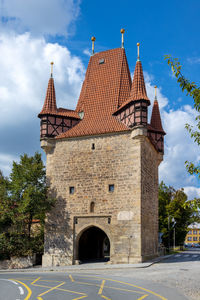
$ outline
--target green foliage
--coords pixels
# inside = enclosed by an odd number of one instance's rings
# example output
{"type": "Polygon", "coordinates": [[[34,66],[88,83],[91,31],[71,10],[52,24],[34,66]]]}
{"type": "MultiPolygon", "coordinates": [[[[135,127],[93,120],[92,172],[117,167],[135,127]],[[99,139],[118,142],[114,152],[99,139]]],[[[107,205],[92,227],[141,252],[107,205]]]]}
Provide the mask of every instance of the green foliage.
{"type": "Polygon", "coordinates": [[[10,175],[10,179],[4,178],[0,171],[0,257],[9,257],[13,255],[21,256],[36,253],[42,253],[43,251],[44,225],[46,212],[47,214],[53,206],[56,200],[48,196],[48,192],[46,183],[45,168],[42,161],[40,153],[35,153],[35,156],[29,157],[25,154],[20,157],[20,163],[13,162],[13,167],[10,175]],[[40,222],[39,228],[33,230],[33,220],[37,218],[40,222]]]}
{"type": "MultiPolygon", "coordinates": [[[[168,64],[171,68],[174,75],[177,79],[177,81],[182,90],[182,91],[186,91],[186,94],[192,97],[194,101],[193,105],[194,105],[195,110],[197,111],[197,115],[195,119],[196,123],[196,128],[189,124],[186,124],[185,126],[191,136],[198,145],[200,145],[200,93],[200,87],[195,84],[194,82],[190,82],[189,80],[185,78],[181,72],[182,67],[179,62],[177,58],[173,58],[169,55],[166,55],[165,58],[167,60],[168,64]]],[[[190,174],[196,174],[200,179],[200,165],[195,166],[192,162],[187,161],[185,162],[187,170],[190,174]]]]}
{"type": "Polygon", "coordinates": [[[167,187],[162,181],[159,187],[159,231],[163,233],[162,239],[165,247],[171,246],[173,245],[173,241],[174,223],[175,225],[175,235],[176,245],[183,245],[187,231],[188,225],[192,223],[195,219],[194,218],[194,213],[196,212],[196,208],[193,202],[187,201],[187,195],[185,194],[183,189],[176,190],[172,187],[167,187]],[[175,222],[176,223],[172,222],[174,217],[175,222]]]}

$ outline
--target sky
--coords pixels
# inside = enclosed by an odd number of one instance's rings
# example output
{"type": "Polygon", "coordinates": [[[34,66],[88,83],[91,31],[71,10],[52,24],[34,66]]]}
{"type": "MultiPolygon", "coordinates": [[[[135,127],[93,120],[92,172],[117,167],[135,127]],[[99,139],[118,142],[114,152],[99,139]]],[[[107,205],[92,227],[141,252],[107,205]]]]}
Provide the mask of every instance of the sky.
{"type": "Polygon", "coordinates": [[[95,52],[104,51],[122,46],[120,29],[125,27],[125,48],[131,74],[133,74],[137,57],[137,42],[140,42],[140,57],[143,67],[147,92],[152,104],[154,99],[154,85],[158,86],[158,98],[164,130],[167,134],[165,138],[165,152],[164,159],[159,168],[159,178],[166,184],[178,189],[183,187],[189,198],[200,197],[200,185],[197,177],[188,174],[185,168],[185,160],[199,163],[200,157],[198,146],[193,142],[185,128],[186,123],[195,125],[196,112],[193,107],[193,100],[181,91],[163,55],[169,54],[180,59],[184,76],[199,85],[200,71],[200,45],[199,24],[200,0],[174,0],[160,1],[154,0],[110,1],[72,0],[0,0],[0,145],[0,168],[5,176],[9,176],[13,161],[19,161],[19,157],[25,153],[32,156],[37,151],[41,152],[45,162],[45,156],[40,147],[39,131],[40,122],[37,116],[43,106],[50,72],[50,62],[54,60],[54,75],[57,103],[59,107],[74,109],[76,105],[91,52],[91,37],[96,36],[95,52]]]}

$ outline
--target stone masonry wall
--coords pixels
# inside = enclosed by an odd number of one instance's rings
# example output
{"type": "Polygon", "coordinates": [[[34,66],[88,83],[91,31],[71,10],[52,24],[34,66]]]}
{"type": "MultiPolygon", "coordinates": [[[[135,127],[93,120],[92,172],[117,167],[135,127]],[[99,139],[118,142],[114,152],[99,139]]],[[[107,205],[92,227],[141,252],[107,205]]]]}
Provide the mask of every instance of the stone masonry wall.
{"type": "Polygon", "coordinates": [[[160,162],[159,159],[160,157],[158,153],[150,142],[148,138],[144,138],[141,145],[142,153],[141,151],[142,172],[141,176],[142,180],[142,192],[141,211],[142,249],[142,254],[143,260],[149,259],[154,257],[158,255],[158,167],[160,162]]]}
{"type": "Polygon", "coordinates": [[[52,211],[47,217],[45,239],[45,253],[43,257],[43,266],[72,264],[74,260],[78,259],[78,254],[77,252],[79,235],[89,226],[96,226],[104,230],[110,240],[111,248],[111,263],[118,263],[137,262],[142,260],[144,255],[147,256],[155,252],[148,243],[153,234],[141,241],[141,234],[149,234],[148,226],[151,224],[156,228],[157,224],[157,212],[155,212],[152,223],[148,220],[151,214],[153,217],[153,211],[157,209],[157,203],[153,205],[156,196],[158,186],[156,186],[157,178],[157,174],[154,169],[155,165],[155,152],[154,148],[141,138],[135,139],[131,139],[131,132],[126,133],[62,140],[53,141],[56,147],[47,153],[47,177],[50,183],[52,193],[57,199],[56,207],[52,211]],[[145,194],[143,198],[146,206],[149,198],[148,193],[152,193],[151,202],[152,208],[147,216],[147,208],[141,206],[141,186],[145,194]],[[146,156],[142,163],[146,171],[142,173],[145,178],[141,181],[141,155],[146,156]],[[94,213],[90,213],[90,202],[95,202],[94,213]],[[114,192],[108,192],[108,184],[114,184],[114,192]],[[69,193],[69,186],[74,186],[75,190],[74,194],[69,193]],[[149,178],[147,177],[153,165],[153,174],[149,178]],[[145,228],[141,233],[141,219],[145,228]],[[110,224],[108,224],[108,217],[112,218],[110,224]],[[76,216],[77,224],[73,223],[76,216]],[[92,144],[96,146],[92,151],[92,144]],[[143,182],[147,180],[147,187],[143,182]],[[151,160],[147,162],[150,154],[151,160]],[[141,209],[142,207],[142,219],[141,216],[141,209]],[[155,187],[156,191],[152,191],[155,187]]]}

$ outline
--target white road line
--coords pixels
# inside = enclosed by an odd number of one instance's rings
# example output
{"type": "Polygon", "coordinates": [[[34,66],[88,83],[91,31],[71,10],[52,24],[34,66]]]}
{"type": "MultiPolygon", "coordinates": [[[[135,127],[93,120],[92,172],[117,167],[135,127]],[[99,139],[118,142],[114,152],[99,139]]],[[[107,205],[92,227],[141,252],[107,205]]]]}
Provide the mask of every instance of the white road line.
{"type": "Polygon", "coordinates": [[[198,255],[194,255],[191,257],[198,257],[198,255]]]}
{"type": "Polygon", "coordinates": [[[183,256],[185,257],[189,257],[191,255],[188,254],[186,255],[183,256]]]}
{"type": "Polygon", "coordinates": [[[23,295],[24,293],[24,292],[23,288],[19,286],[20,287],[18,287],[20,291],[20,295],[23,295]]]}
{"type": "Polygon", "coordinates": [[[7,279],[0,279],[0,280],[4,281],[8,281],[14,283],[16,285],[18,285],[18,283],[14,281],[7,279]]]}
{"type": "Polygon", "coordinates": [[[176,254],[175,257],[180,257],[181,255],[180,254],[176,254]]]}

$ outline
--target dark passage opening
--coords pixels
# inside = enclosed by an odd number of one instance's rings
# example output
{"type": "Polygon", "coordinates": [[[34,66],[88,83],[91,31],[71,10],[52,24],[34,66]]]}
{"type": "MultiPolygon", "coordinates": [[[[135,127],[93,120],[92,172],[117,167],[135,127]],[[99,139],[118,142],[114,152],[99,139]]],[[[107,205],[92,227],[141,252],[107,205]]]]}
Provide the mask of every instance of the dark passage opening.
{"type": "Polygon", "coordinates": [[[110,243],[108,238],[104,231],[103,231],[97,227],[91,227],[89,228],[83,232],[79,240],[79,260],[82,262],[91,262],[104,261],[108,261],[110,258],[110,243]]]}

